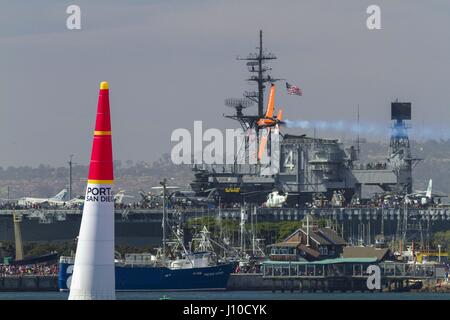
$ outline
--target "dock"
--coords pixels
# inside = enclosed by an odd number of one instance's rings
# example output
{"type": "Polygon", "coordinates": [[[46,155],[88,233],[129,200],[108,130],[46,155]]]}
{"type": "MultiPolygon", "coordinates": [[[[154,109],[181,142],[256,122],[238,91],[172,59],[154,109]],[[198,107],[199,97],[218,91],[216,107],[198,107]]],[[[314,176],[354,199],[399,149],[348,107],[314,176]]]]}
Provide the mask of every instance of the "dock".
{"type": "Polygon", "coordinates": [[[0,292],[35,292],[54,291],[58,291],[58,277],[56,276],[25,275],[9,275],[7,276],[0,276],[0,292]]]}
{"type": "Polygon", "coordinates": [[[407,290],[414,283],[424,282],[429,283],[444,277],[444,267],[431,264],[411,264],[396,262],[389,262],[375,263],[375,258],[369,258],[349,259],[339,258],[312,262],[300,262],[296,261],[286,262],[273,261],[264,263],[262,279],[271,283],[272,291],[281,290],[298,291],[302,292],[306,290],[310,292],[323,291],[321,292],[346,291],[370,291],[367,286],[367,280],[370,275],[367,271],[368,265],[374,265],[380,267],[380,287],[377,291],[398,291],[407,290]]]}

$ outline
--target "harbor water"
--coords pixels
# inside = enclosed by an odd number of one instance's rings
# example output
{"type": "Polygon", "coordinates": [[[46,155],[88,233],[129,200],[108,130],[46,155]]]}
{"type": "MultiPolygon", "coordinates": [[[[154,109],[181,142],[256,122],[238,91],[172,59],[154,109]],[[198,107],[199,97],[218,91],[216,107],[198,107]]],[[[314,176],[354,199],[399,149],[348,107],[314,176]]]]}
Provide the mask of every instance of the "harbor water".
{"type": "MultiPolygon", "coordinates": [[[[352,293],[293,293],[289,292],[281,293],[273,293],[269,291],[264,292],[248,291],[237,291],[229,292],[225,291],[209,292],[117,292],[116,299],[121,300],[159,300],[163,299],[176,300],[450,300],[450,293],[422,293],[418,292],[396,293],[379,292],[369,293],[371,292],[363,293],[358,292],[352,293]]],[[[0,292],[0,300],[67,300],[68,296],[68,292],[0,292]]]]}

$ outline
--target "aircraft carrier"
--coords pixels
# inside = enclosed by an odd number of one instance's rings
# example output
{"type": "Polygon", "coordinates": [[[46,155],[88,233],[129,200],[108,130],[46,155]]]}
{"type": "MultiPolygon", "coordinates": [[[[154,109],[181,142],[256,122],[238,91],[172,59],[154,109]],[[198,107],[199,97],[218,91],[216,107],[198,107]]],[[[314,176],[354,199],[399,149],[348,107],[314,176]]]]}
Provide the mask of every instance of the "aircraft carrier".
{"type": "MultiPolygon", "coordinates": [[[[442,227],[450,221],[450,208],[438,204],[414,205],[408,206],[394,199],[399,195],[411,194],[413,181],[412,170],[418,160],[411,155],[408,133],[408,122],[411,118],[411,103],[395,101],[391,106],[392,133],[385,161],[378,163],[365,163],[360,160],[360,150],[359,137],[355,145],[346,145],[338,139],[325,139],[303,135],[294,135],[283,132],[279,147],[268,145],[270,152],[280,154],[277,172],[270,175],[262,175],[263,164],[197,165],[193,167],[193,179],[191,186],[196,196],[214,200],[214,206],[185,206],[176,210],[171,210],[171,214],[184,221],[193,217],[212,216],[244,222],[256,218],[260,221],[289,221],[301,220],[308,214],[333,221],[340,226],[341,234],[351,242],[373,243],[377,234],[407,237],[407,233],[419,232],[422,236],[428,234],[433,226],[442,227]],[[273,190],[288,195],[287,200],[280,208],[267,208],[262,205],[273,190]],[[390,197],[390,203],[386,203],[386,198],[368,197],[366,191],[375,189],[380,193],[390,197]]],[[[72,241],[78,236],[82,209],[0,209],[0,241],[14,241],[14,213],[21,223],[23,241],[72,241]]],[[[236,112],[226,117],[238,122],[243,129],[258,129],[258,120],[264,117],[264,97],[266,85],[281,81],[269,74],[271,69],[267,63],[277,58],[263,48],[262,32],[260,32],[258,51],[238,60],[245,61],[250,75],[247,80],[256,84],[256,91],[245,91],[243,99],[227,99],[226,104],[236,112]],[[245,113],[252,102],[257,104],[258,110],[256,114],[245,113]]],[[[115,209],[116,243],[140,246],[160,245],[162,233],[161,226],[162,208],[127,207],[115,209]]]]}
{"type": "MultiPolygon", "coordinates": [[[[261,174],[265,166],[261,164],[251,165],[239,164],[194,166],[195,179],[191,184],[192,189],[199,195],[206,196],[210,190],[217,190],[222,202],[241,202],[244,196],[246,202],[260,204],[267,198],[267,194],[274,190],[288,194],[288,205],[300,207],[312,202],[313,198],[320,197],[330,200],[337,193],[343,195],[347,203],[357,198],[361,199],[365,190],[374,187],[385,192],[412,193],[412,169],[418,159],[412,159],[407,131],[408,126],[407,121],[411,119],[411,103],[392,102],[392,133],[389,152],[384,163],[363,163],[359,160],[360,146],[358,137],[356,145],[345,145],[337,139],[325,139],[300,135],[283,134],[280,146],[269,146],[271,154],[278,154],[278,157],[270,157],[280,160],[273,167],[278,169],[270,176],[261,174]]],[[[263,49],[262,31],[260,33],[258,52],[237,59],[245,61],[250,75],[247,80],[256,84],[258,91],[245,91],[243,99],[227,99],[226,104],[235,109],[236,113],[227,117],[238,122],[244,130],[256,129],[258,133],[265,129],[258,127],[258,120],[264,118],[264,91],[268,83],[273,84],[281,80],[269,74],[271,68],[267,62],[278,58],[273,54],[263,49]],[[251,103],[256,103],[258,107],[258,114],[243,114],[251,103]]],[[[247,145],[240,151],[247,154],[249,149],[247,145]]]]}

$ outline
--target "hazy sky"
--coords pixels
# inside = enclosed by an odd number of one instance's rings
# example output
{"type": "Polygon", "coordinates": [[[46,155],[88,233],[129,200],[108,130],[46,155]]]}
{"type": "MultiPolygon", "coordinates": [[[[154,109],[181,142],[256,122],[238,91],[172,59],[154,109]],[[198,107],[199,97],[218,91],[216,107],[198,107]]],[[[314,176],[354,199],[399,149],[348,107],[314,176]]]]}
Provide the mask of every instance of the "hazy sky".
{"type": "MultiPolygon", "coordinates": [[[[285,118],[293,120],[353,121],[356,117],[356,105],[360,105],[361,121],[388,128],[390,102],[396,98],[413,102],[413,126],[416,130],[425,127],[438,137],[448,138],[450,113],[450,1],[398,0],[305,1],[227,0],[203,1],[132,1],[50,1],[0,0],[0,165],[37,165],[41,163],[63,166],[72,152],[77,163],[89,163],[99,84],[101,80],[110,81],[114,153],[115,159],[152,161],[171,149],[170,135],[173,129],[183,127],[192,129],[194,120],[204,120],[204,127],[233,128],[236,123],[221,116],[229,110],[222,104],[225,98],[239,96],[251,87],[244,80],[247,75],[244,63],[235,60],[237,55],[245,55],[257,46],[258,29],[263,29],[266,47],[280,58],[272,64],[273,74],[301,87],[305,93],[303,97],[288,96],[280,83],[275,105],[284,107],[285,118]],[[72,31],[66,29],[66,7],[72,4],[80,5],[82,14],[82,30],[72,31]],[[370,31],[366,28],[366,8],[371,4],[381,5],[382,30],[370,31]]],[[[318,135],[351,138],[350,134],[319,131],[318,135]]]]}

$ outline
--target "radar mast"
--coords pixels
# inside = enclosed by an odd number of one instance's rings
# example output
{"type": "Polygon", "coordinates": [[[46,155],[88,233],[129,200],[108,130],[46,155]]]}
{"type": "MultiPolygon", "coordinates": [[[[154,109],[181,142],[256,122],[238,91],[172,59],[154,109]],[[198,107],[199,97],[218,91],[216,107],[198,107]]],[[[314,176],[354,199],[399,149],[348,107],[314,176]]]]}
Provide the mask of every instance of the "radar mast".
{"type": "Polygon", "coordinates": [[[277,59],[277,57],[273,54],[264,50],[263,43],[262,30],[259,31],[259,45],[256,52],[250,53],[245,57],[237,57],[237,60],[247,61],[246,65],[251,75],[246,80],[256,84],[257,86],[257,91],[245,91],[243,95],[244,99],[237,99],[229,98],[225,100],[225,105],[236,108],[236,114],[232,115],[228,115],[225,117],[238,121],[244,129],[257,128],[256,124],[258,120],[264,116],[264,91],[266,87],[265,83],[269,82],[272,83],[283,79],[274,78],[270,75],[271,67],[267,65],[267,61],[277,59]],[[256,103],[258,107],[258,114],[248,115],[243,114],[242,110],[250,106],[252,103],[256,103]]]}

